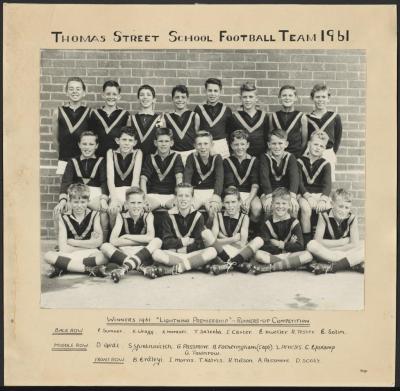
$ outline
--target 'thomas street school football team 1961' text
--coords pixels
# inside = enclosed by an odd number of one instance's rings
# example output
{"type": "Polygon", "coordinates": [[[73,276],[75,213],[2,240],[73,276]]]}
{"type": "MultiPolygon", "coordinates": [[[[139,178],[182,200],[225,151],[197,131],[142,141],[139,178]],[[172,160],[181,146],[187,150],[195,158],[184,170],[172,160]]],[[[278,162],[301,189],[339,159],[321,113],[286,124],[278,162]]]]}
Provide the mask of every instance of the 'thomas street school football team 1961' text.
{"type": "Polygon", "coordinates": [[[116,81],[106,81],[103,86],[104,107],[93,110],[83,105],[86,89],[82,79],[74,77],[67,80],[66,91],[69,103],[55,110],[53,117],[53,131],[59,154],[57,173],[62,175],[59,202],[54,209],[58,230],[58,250],[45,253],[45,259],[52,267],[49,278],[69,271],[104,277],[110,275],[115,282],[134,269],[151,278],[197,270],[218,274],[232,270],[257,274],[294,269],[305,269],[315,274],[330,273],[348,269],[364,272],[364,248],[359,239],[357,219],[351,210],[352,196],[346,189],[331,189],[335,178],[336,153],[341,143],[342,126],[339,114],[327,110],[330,94],[327,86],[316,83],[310,94],[315,106],[313,113],[305,114],[295,110],[296,88],[288,84],[281,88],[278,97],[283,109],[269,115],[258,107],[256,86],[248,82],[240,86],[241,108],[235,112],[219,101],[223,83],[218,79],[208,79],[205,83],[207,103],[195,106],[194,112],[188,109],[189,92],[186,86],[178,85],[172,89],[173,111],[158,114],[154,110],[156,92],[149,84],[140,86],[137,93],[140,109],[135,115],[118,107],[121,89],[116,81]],[[104,266],[109,263],[118,265],[113,268],[104,266]]]}

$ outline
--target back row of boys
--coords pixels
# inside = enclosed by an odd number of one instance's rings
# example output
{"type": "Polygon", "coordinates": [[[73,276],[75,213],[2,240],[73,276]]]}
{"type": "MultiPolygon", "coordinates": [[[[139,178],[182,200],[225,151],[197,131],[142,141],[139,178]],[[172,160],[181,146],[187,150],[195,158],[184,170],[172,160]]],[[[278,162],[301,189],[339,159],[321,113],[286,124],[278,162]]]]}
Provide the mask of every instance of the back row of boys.
{"type": "MultiPolygon", "coordinates": [[[[123,230],[130,239],[121,241],[140,243],[135,232],[135,220],[132,214],[138,201],[131,201],[129,186],[140,184],[141,190],[152,210],[160,206],[171,207],[177,203],[177,213],[171,208],[171,216],[175,216],[171,228],[182,248],[189,250],[196,239],[191,237],[189,231],[198,224],[194,219],[183,238],[176,234],[181,230],[177,221],[181,211],[178,193],[174,198],[172,192],[184,181],[184,187],[194,187],[194,200],[189,196],[191,205],[198,207],[204,204],[214,227],[216,219],[221,229],[217,236],[228,239],[214,242],[214,236],[201,229],[200,241],[204,243],[213,242],[220,258],[230,258],[218,244],[230,243],[238,234],[230,235],[231,216],[237,229],[243,218],[229,212],[229,202],[226,198],[232,191],[225,191],[224,202],[226,211],[223,216],[219,213],[222,190],[234,185],[245,213],[251,211],[255,221],[260,217],[262,205],[267,216],[272,214],[272,221],[260,225],[269,232],[271,244],[284,251],[298,241],[299,233],[295,231],[297,219],[292,221],[285,216],[289,209],[295,216],[300,202],[301,218],[306,243],[311,239],[310,211],[325,212],[322,231],[327,231],[338,247],[355,230],[354,217],[348,213],[340,218],[340,208],[328,213],[331,184],[331,164],[323,157],[331,140],[329,133],[320,128],[311,133],[306,153],[298,159],[298,166],[293,155],[285,151],[289,144],[287,136],[292,130],[275,129],[267,134],[268,152],[260,155],[261,202],[257,195],[259,191],[258,163],[256,157],[248,154],[251,132],[241,129],[233,131],[230,136],[232,154],[223,161],[218,152],[226,141],[222,138],[217,150],[211,133],[203,130],[196,132],[193,137],[195,152],[182,157],[187,161],[184,169],[181,154],[170,151],[174,143],[173,130],[155,125],[154,145],[157,153],[147,156],[142,169],[142,152],[134,148],[144,134],[129,126],[123,126],[115,135],[116,149],[107,150],[107,173],[103,157],[95,157],[99,135],[87,130],[80,133],[78,145],[81,154],[69,160],[62,179],[60,202],[55,208],[56,214],[64,212],[67,205],[67,192],[70,197],[72,188],[79,182],[89,184],[91,209],[100,210],[100,217],[106,218],[108,211],[112,220],[111,226],[118,230],[118,236],[123,230]],[[274,231],[273,224],[284,221],[283,228],[275,227],[279,231],[274,231]],[[112,200],[108,206],[108,189],[112,200]],[[227,217],[229,228],[224,225],[227,217]],[[124,204],[128,211],[122,209],[124,204]],[[130,222],[133,218],[133,229],[130,222]]],[[[85,213],[81,219],[75,220],[79,210],[72,207],[72,214],[61,214],[59,227],[61,236],[69,232],[74,243],[88,233],[95,220],[93,213],[85,213]],[[75,234],[82,229],[82,235],[75,234]]],[[[154,258],[167,265],[172,258],[180,270],[192,267],[187,255],[182,259],[172,254],[156,254],[154,258]]],[[[103,249],[114,261],[129,258],[125,263],[133,269],[140,256],[128,257],[125,252],[112,251],[104,244],[103,249]]],[[[316,111],[326,106],[327,99],[322,98],[316,99],[319,90],[328,98],[329,94],[325,86],[316,86],[311,94],[316,103],[316,111]]],[[[243,261],[246,251],[251,254],[252,245],[259,248],[266,244],[257,238],[235,256],[243,261]]],[[[45,258],[51,263],[58,264],[72,259],[55,252],[45,258]]],[[[309,255],[302,254],[290,260],[291,264],[311,262],[309,255]]],[[[262,263],[272,263],[271,254],[265,253],[262,263]]],[[[211,253],[193,263],[208,261],[211,253]]],[[[242,97],[246,89],[255,90],[247,84],[242,87],[242,97]]],[[[333,251],[333,257],[343,256],[343,252],[333,251]]],[[[107,221],[102,224],[104,233],[109,225],[107,221]]],[[[150,244],[142,251],[152,253],[150,244]]],[[[275,266],[281,271],[284,266],[280,263],[275,266]]],[[[311,242],[313,247],[321,248],[316,242],[311,242]]],[[[152,273],[160,273],[160,269],[155,268],[152,273]]],[[[89,257],[93,263],[97,257],[89,257]]],[[[281,262],[282,258],[276,258],[275,262],[281,262]]],[[[347,259],[342,265],[350,265],[347,259]]],[[[285,96],[284,88],[279,95],[285,96]]],[[[360,257],[358,252],[355,258],[359,261],[360,257]]],[[[232,264],[243,264],[237,260],[232,264]]],[[[178,93],[174,88],[173,97],[178,93]]],[[[138,204],[145,202],[143,197],[138,204]]],[[[291,86],[287,90],[293,91],[291,86]]]]}

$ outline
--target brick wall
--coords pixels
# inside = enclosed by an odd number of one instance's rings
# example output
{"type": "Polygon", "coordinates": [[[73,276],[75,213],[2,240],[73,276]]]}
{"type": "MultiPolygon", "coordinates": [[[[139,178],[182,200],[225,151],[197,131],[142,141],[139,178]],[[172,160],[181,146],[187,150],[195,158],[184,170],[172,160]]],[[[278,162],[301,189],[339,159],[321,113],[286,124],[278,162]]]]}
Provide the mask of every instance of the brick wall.
{"type": "Polygon", "coordinates": [[[364,50],[156,50],[42,50],[41,57],[40,99],[40,128],[41,238],[46,239],[54,238],[54,224],[52,218],[52,211],[58,199],[59,179],[55,174],[57,157],[51,137],[51,112],[65,100],[64,88],[68,76],[81,76],[89,88],[86,99],[88,105],[95,107],[102,105],[101,88],[104,81],[110,79],[118,80],[122,87],[120,106],[131,111],[137,111],[136,91],[140,84],[149,84],[155,87],[157,95],[156,111],[171,110],[171,90],[177,83],[189,86],[191,107],[204,101],[203,94],[204,80],[209,77],[222,78],[224,87],[222,101],[235,108],[239,103],[239,85],[246,81],[256,81],[261,108],[269,112],[279,109],[277,97],[280,86],[289,83],[296,85],[299,97],[297,108],[305,112],[311,111],[313,107],[309,98],[310,89],[317,82],[326,82],[331,88],[332,95],[330,109],[339,111],[343,121],[343,138],[338,157],[336,186],[344,186],[353,192],[355,205],[360,221],[361,235],[364,236],[365,117],[366,57],[364,50]]]}

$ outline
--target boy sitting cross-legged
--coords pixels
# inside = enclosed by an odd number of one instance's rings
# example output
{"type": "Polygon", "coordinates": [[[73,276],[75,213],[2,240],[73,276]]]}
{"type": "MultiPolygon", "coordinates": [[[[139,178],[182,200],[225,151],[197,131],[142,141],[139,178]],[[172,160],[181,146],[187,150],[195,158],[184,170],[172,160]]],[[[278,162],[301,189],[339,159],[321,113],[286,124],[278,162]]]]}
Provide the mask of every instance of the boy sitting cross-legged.
{"type": "Polygon", "coordinates": [[[154,230],[153,217],[152,213],[146,213],[144,209],[145,206],[144,193],[139,187],[131,187],[126,192],[125,212],[118,214],[115,225],[112,231],[110,239],[110,243],[105,243],[101,246],[101,250],[112,262],[121,266],[111,272],[112,279],[117,283],[123,275],[132,270],[138,270],[145,273],[146,267],[152,263],[151,254],[157,249],[161,248],[161,240],[154,237],[154,230]]]}
{"type": "Polygon", "coordinates": [[[262,240],[258,237],[247,244],[249,227],[249,217],[240,211],[240,193],[236,187],[230,186],[225,190],[223,201],[225,211],[217,213],[214,218],[212,231],[214,236],[217,238],[213,246],[217,250],[218,258],[221,262],[217,262],[211,265],[210,268],[213,274],[219,274],[228,271],[232,269],[246,273],[251,269],[251,264],[247,261],[262,244],[262,240]]]}
{"type": "Polygon", "coordinates": [[[59,219],[58,244],[59,251],[50,251],[45,254],[44,258],[46,262],[53,266],[53,269],[48,276],[50,279],[56,277],[67,271],[82,273],[88,273],[93,276],[106,277],[105,269],[103,265],[107,263],[107,260],[98,248],[103,243],[103,235],[100,223],[99,212],[88,209],[90,190],[85,184],[78,183],[70,185],[67,192],[71,209],[71,214],[60,214],[59,219]]]}
{"type": "Polygon", "coordinates": [[[319,261],[320,259],[324,263],[314,263],[310,264],[311,269],[315,274],[328,273],[334,273],[338,271],[351,269],[363,273],[364,271],[364,247],[363,242],[359,240],[359,235],[357,217],[351,212],[352,202],[352,198],[350,193],[343,189],[337,189],[331,194],[332,204],[332,209],[320,213],[315,234],[314,239],[308,243],[307,250],[319,261]]]}
{"type": "Polygon", "coordinates": [[[155,262],[159,262],[160,266],[153,266],[153,275],[148,274],[153,278],[164,275],[181,273],[188,270],[201,268],[217,256],[216,250],[210,246],[214,243],[215,239],[211,231],[204,228],[204,219],[200,212],[196,211],[192,206],[193,198],[193,187],[187,183],[182,183],[177,185],[176,190],[175,189],[177,206],[168,211],[162,225],[162,249],[154,251],[152,255],[155,262]]]}
{"type": "Polygon", "coordinates": [[[284,188],[277,188],[272,195],[272,214],[262,225],[260,231],[261,241],[261,245],[255,254],[255,258],[258,264],[254,266],[254,274],[295,269],[312,261],[312,255],[304,249],[303,237],[299,221],[295,218],[291,217],[289,213],[290,210],[291,198],[289,191],[284,188]]]}

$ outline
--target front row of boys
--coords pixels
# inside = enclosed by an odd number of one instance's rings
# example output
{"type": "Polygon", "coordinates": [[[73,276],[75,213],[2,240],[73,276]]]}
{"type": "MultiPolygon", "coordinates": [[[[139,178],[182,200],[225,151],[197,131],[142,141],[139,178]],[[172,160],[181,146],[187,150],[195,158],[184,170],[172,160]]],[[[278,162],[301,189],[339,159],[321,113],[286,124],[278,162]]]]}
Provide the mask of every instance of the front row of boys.
{"type": "Polygon", "coordinates": [[[110,239],[110,243],[104,243],[98,212],[88,209],[90,193],[88,186],[80,183],[71,185],[67,190],[72,213],[61,213],[59,219],[59,251],[51,251],[45,254],[45,260],[54,267],[49,277],[55,277],[66,271],[80,272],[101,277],[107,276],[104,265],[109,261],[119,266],[110,273],[115,283],[130,270],[137,270],[152,278],[170,274],[177,274],[193,269],[211,270],[215,275],[231,269],[247,272],[253,268],[254,274],[294,269],[305,266],[316,274],[337,272],[341,270],[352,269],[363,272],[363,247],[358,237],[357,219],[351,211],[351,194],[341,188],[332,193],[332,208],[319,215],[315,236],[308,244],[305,252],[302,231],[298,220],[290,216],[291,198],[289,191],[284,188],[275,189],[272,194],[271,215],[261,224],[260,235],[247,243],[249,218],[240,211],[240,193],[234,186],[226,189],[224,197],[225,213],[215,213],[212,230],[205,228],[203,216],[193,208],[193,187],[186,183],[179,183],[175,188],[176,204],[168,213],[163,222],[161,239],[155,237],[152,212],[145,212],[145,194],[139,187],[129,188],[126,192],[125,210],[118,214],[110,239]],[[252,257],[255,261],[254,266],[249,261],[252,257]]]}

